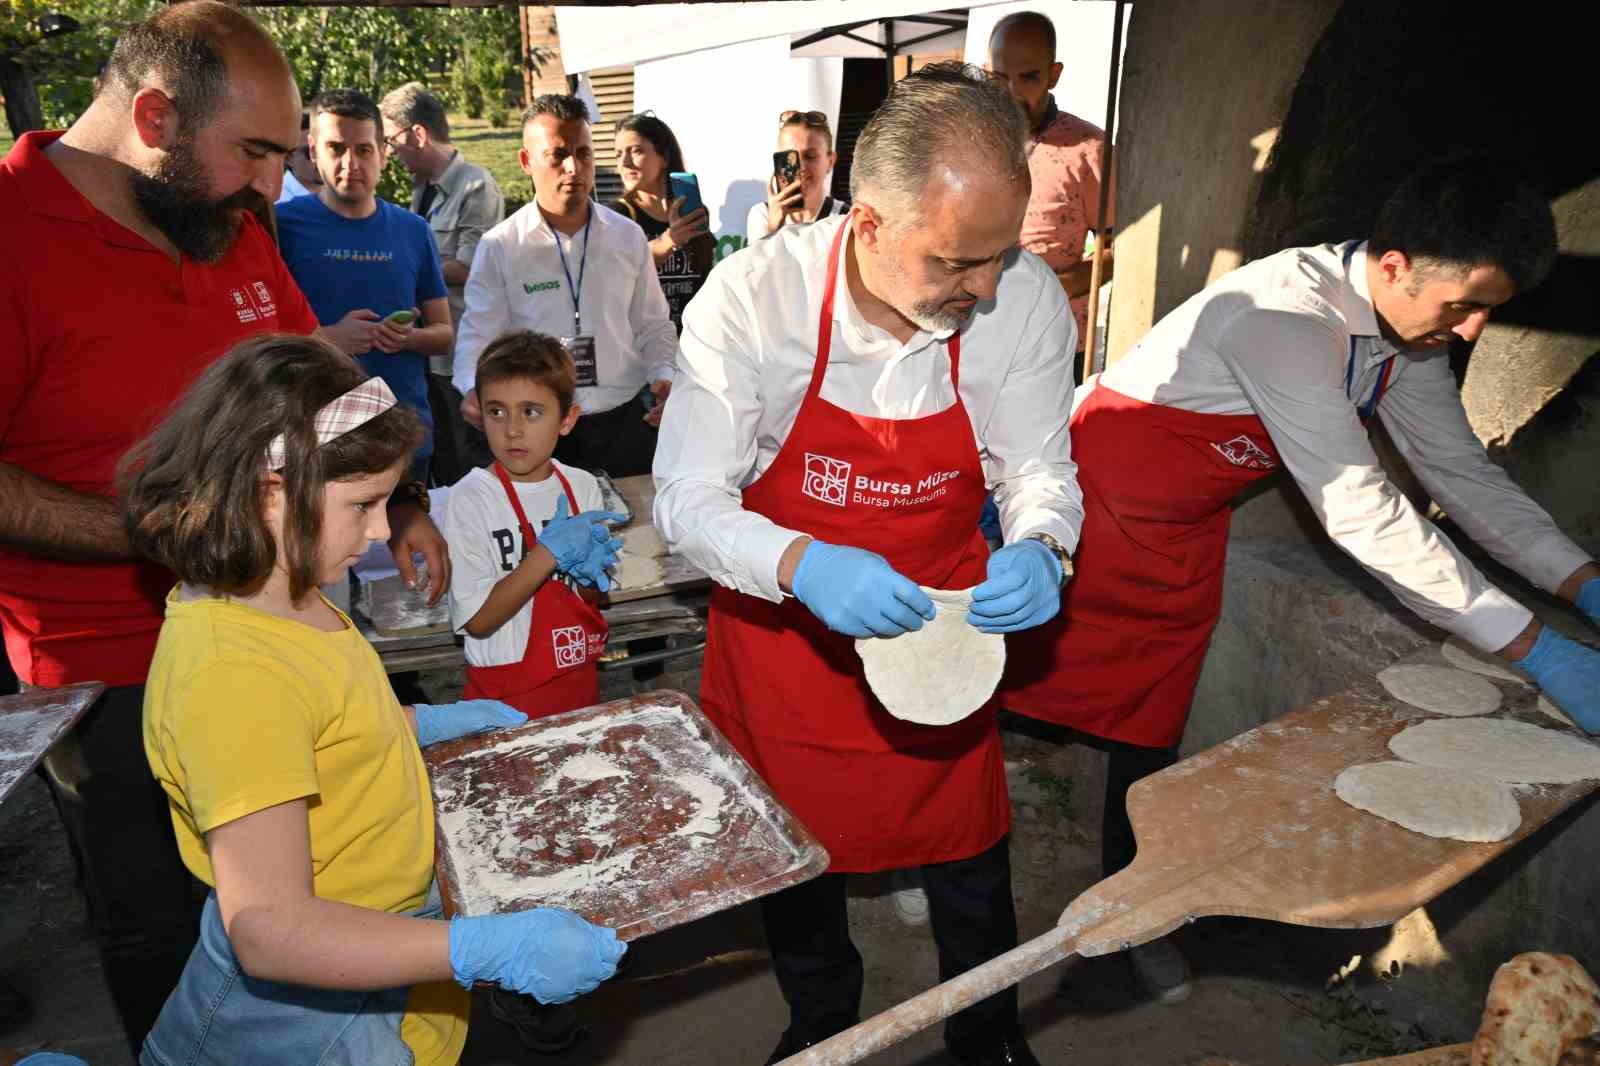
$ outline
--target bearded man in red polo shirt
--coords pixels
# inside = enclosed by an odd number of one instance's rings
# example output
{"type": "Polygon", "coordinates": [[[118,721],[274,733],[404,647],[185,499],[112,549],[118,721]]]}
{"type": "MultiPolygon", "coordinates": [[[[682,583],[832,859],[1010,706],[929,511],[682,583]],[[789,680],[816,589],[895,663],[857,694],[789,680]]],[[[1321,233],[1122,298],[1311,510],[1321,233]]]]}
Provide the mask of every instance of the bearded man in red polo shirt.
{"type": "MultiPolygon", "coordinates": [[[[318,323],[253,211],[277,198],[287,155],[299,140],[300,98],[284,55],[256,22],[224,3],[196,0],[165,9],[119,38],[95,101],[65,133],[26,133],[0,165],[0,246],[29,256],[29,269],[0,272],[0,621],[10,659],[25,685],[49,687],[96,679],[111,686],[74,733],[47,757],[46,772],[73,845],[110,988],[135,1055],[195,942],[198,898],[177,853],[165,797],[148,770],[141,737],[143,688],[172,576],[131,556],[114,487],[116,464],[206,366],[246,336],[268,331],[313,333],[318,323]]],[[[405,569],[414,548],[429,558],[436,599],[449,579],[443,540],[415,503],[393,508],[394,548],[405,569]]]]}

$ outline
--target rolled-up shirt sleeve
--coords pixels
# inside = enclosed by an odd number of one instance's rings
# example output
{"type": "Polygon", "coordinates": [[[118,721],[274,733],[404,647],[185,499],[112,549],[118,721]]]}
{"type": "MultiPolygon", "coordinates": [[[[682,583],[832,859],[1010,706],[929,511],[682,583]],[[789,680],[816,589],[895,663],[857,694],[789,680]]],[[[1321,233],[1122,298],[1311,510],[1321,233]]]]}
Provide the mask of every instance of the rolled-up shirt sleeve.
{"type": "Polygon", "coordinates": [[[499,242],[491,237],[479,242],[464,290],[464,311],[456,339],[452,364],[452,383],[464,395],[475,387],[477,361],[488,344],[508,329],[511,318],[503,276],[502,249],[499,242]]]}
{"type": "Polygon", "coordinates": [[[676,329],[670,317],[670,309],[660,282],[649,247],[641,231],[635,228],[640,263],[629,309],[630,323],[649,382],[673,380],[679,343],[676,329]]]}
{"type": "Polygon", "coordinates": [[[669,550],[684,556],[722,585],[774,602],[784,599],[776,574],[783,551],[800,535],[742,507],[741,487],[749,482],[758,460],[757,439],[762,408],[759,360],[756,353],[753,307],[745,294],[720,284],[714,272],[708,285],[686,309],[675,378],[661,424],[653,470],[657,493],[652,517],[669,550]]]}
{"type": "Polygon", "coordinates": [[[1369,570],[1417,615],[1485,650],[1496,650],[1511,642],[1532,619],[1529,611],[1494,587],[1434,525],[1418,512],[1385,474],[1342,383],[1348,342],[1344,334],[1303,311],[1253,309],[1240,312],[1220,333],[1217,349],[1264,424],[1283,461],[1336,545],[1369,570]]]}
{"type": "Polygon", "coordinates": [[[1071,453],[1068,425],[1073,393],[1071,373],[1076,341],[1076,323],[1058,286],[1050,286],[1032,310],[1015,363],[1002,382],[987,425],[980,432],[985,471],[993,490],[1007,544],[1033,533],[1047,533],[1069,551],[1076,549],[1083,520],[1083,502],[1071,453]]]}
{"type": "Polygon", "coordinates": [[[1590,556],[1559,529],[1547,511],[1537,504],[1488,456],[1469,423],[1447,360],[1440,358],[1409,366],[1380,403],[1379,412],[1395,443],[1433,499],[1469,536],[1498,560],[1547,591],[1554,592],[1575,570],[1591,561],[1590,556]]]}

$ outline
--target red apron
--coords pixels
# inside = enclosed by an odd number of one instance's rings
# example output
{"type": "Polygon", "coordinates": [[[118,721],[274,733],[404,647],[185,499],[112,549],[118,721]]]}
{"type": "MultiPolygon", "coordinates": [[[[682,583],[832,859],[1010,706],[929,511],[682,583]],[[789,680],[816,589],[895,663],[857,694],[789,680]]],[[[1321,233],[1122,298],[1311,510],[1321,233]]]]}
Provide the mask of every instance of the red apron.
{"type": "Polygon", "coordinates": [[[1279,468],[1278,454],[1257,415],[1208,415],[1137,401],[1098,383],[1070,418],[1071,442],[1086,510],[1072,580],[1064,591],[1061,613],[1049,623],[1008,637],[1006,674],[1000,689],[1004,708],[1106,738],[1149,747],[1170,747],[1180,741],[1209,641],[1219,615],[1232,500],[1244,487],[1279,468]]]}
{"type": "MultiPolygon", "coordinates": [[[[556,576],[552,575],[534,594],[527,646],[520,662],[490,667],[467,665],[464,698],[491,698],[500,700],[535,718],[545,717],[599,702],[597,663],[606,643],[608,628],[599,610],[556,576]]],[[[523,532],[525,553],[538,541],[510,478],[498,461],[492,467],[507,494],[523,532]]],[[[564,490],[573,515],[580,511],[569,483],[557,468],[553,472],[564,490]]]]}
{"type": "MultiPolygon", "coordinates": [[[[877,871],[972,857],[996,843],[1008,830],[1011,816],[993,701],[963,721],[948,727],[921,726],[893,718],[870,693],[852,638],[829,631],[795,598],[776,604],[718,586],[712,594],[702,693],[702,708],[781,799],[828,849],[832,873],[877,871]]],[[[819,397],[831,346],[835,281],[847,225],[831,245],[813,374],[791,431],[769,468],[742,493],[744,508],[821,540],[879,552],[903,575],[929,588],[966,588],[985,580],[988,549],[976,526],[985,496],[984,476],[971,423],[959,395],[959,333],[948,345],[955,404],[938,414],[903,420],[873,418],[844,411],[819,397]]]]}

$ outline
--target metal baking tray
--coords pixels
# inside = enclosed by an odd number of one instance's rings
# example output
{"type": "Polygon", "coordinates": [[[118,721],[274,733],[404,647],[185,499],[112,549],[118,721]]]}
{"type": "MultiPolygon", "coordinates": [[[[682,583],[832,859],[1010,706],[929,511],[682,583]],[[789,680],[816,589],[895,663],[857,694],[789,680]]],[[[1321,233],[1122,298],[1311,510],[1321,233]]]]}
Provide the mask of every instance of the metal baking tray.
{"type": "Polygon", "coordinates": [[[473,916],[543,906],[566,907],[630,940],[692,921],[811,879],[825,871],[830,859],[821,845],[779,801],[685,694],[660,690],[426,748],[438,826],[437,873],[446,913],[473,916]]]}

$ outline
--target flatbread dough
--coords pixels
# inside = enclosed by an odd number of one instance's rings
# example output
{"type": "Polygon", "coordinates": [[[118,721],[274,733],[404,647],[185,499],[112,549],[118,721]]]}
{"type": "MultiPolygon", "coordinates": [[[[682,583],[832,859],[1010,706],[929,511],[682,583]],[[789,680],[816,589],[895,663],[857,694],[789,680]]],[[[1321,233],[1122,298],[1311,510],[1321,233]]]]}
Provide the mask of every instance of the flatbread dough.
{"type": "Polygon", "coordinates": [[[1433,713],[1455,716],[1472,716],[1490,713],[1501,703],[1501,691],[1493,684],[1469,673],[1454,668],[1422,665],[1395,665],[1380,671],[1376,678],[1391,695],[1404,702],[1433,713]]]}
{"type": "Polygon", "coordinates": [[[971,602],[971,590],[940,590],[923,588],[936,605],[936,617],[919,630],[890,638],[857,639],[856,649],[863,662],[866,679],[876,697],[892,715],[907,721],[929,725],[949,725],[964,719],[987,701],[999,683],[1006,659],[1003,635],[982,633],[967,622],[967,610],[971,602]]]}
{"type": "Polygon", "coordinates": [[[1498,781],[1449,769],[1392,761],[1351,766],[1340,773],[1335,781],[1335,792],[1344,802],[1426,836],[1474,842],[1502,841],[1520,826],[1520,809],[1508,786],[1498,781]]]}
{"type": "Polygon", "coordinates": [[[1527,677],[1502,664],[1497,658],[1470,646],[1456,638],[1450,638],[1441,647],[1441,653],[1444,659],[1454,667],[1484,676],[1526,685],[1532,684],[1527,677]]]}
{"type": "Polygon", "coordinates": [[[1412,762],[1484,776],[1510,783],[1565,783],[1600,778],[1600,746],[1574,735],[1510,719],[1477,718],[1461,720],[1430,720],[1407,728],[1391,739],[1388,746],[1395,755],[1412,762]]]}
{"type": "Polygon", "coordinates": [[[1536,702],[1536,708],[1545,715],[1567,726],[1576,728],[1576,723],[1552,700],[1547,696],[1541,693],[1536,702]]]}

